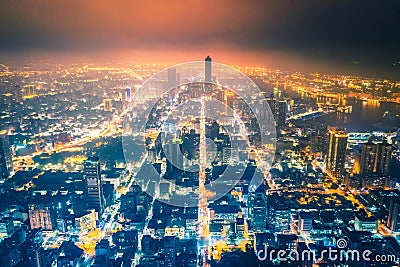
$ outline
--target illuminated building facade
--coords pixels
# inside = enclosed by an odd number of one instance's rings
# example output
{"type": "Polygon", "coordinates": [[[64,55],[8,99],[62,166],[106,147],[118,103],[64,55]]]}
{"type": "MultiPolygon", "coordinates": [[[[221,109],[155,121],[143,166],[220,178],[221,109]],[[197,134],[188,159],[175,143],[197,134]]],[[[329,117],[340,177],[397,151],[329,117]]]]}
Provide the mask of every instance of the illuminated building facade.
{"type": "Polygon", "coordinates": [[[397,198],[392,199],[390,203],[389,209],[389,213],[387,222],[387,226],[392,232],[399,233],[400,231],[400,199],[399,197],[395,197],[397,198]]]}
{"type": "Polygon", "coordinates": [[[277,103],[277,109],[276,122],[278,127],[280,127],[285,126],[287,114],[288,107],[288,103],[287,100],[279,100],[277,103]]]}
{"type": "Polygon", "coordinates": [[[0,131],[0,179],[5,179],[9,177],[11,172],[13,171],[12,159],[11,148],[9,143],[9,139],[7,133],[7,131],[3,130],[4,131],[0,131]]]}
{"type": "Polygon", "coordinates": [[[87,232],[95,229],[96,227],[96,222],[97,218],[95,210],[91,210],[91,211],[85,213],[80,216],[75,217],[75,227],[77,232],[87,232]]]}
{"type": "Polygon", "coordinates": [[[267,198],[265,192],[266,191],[260,190],[255,192],[250,196],[250,215],[252,219],[251,227],[253,231],[258,232],[262,232],[266,230],[267,222],[267,198]]]}
{"type": "Polygon", "coordinates": [[[55,216],[54,212],[50,207],[43,205],[31,205],[29,209],[29,217],[30,225],[31,229],[38,229],[40,228],[44,230],[51,231],[55,229],[56,225],[55,216]]]}
{"type": "Polygon", "coordinates": [[[87,209],[93,209],[98,212],[102,213],[101,212],[104,206],[103,192],[102,187],[102,182],[100,172],[100,162],[98,157],[89,157],[84,163],[84,178],[87,183],[87,209]]]}
{"type": "Polygon", "coordinates": [[[392,149],[392,145],[385,143],[374,143],[370,140],[369,142],[362,144],[362,149],[360,165],[360,174],[365,176],[374,174],[381,175],[387,175],[389,174],[391,158],[392,149]]]}
{"type": "Polygon", "coordinates": [[[345,161],[347,144],[347,134],[345,131],[336,129],[330,129],[328,133],[329,137],[328,150],[326,162],[327,170],[329,173],[335,177],[341,177],[343,173],[345,165],[345,161]]]}
{"type": "Polygon", "coordinates": [[[112,103],[111,99],[107,98],[103,100],[104,107],[104,111],[111,112],[112,112],[112,103]]]}

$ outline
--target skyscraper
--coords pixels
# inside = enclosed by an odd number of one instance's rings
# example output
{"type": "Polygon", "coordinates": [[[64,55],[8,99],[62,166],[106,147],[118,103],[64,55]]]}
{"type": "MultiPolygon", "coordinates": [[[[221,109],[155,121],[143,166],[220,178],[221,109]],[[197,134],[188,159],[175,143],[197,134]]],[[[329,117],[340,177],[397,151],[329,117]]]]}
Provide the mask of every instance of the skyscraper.
{"type": "Polygon", "coordinates": [[[23,90],[20,85],[16,85],[15,88],[14,95],[15,101],[19,103],[23,101],[23,98],[24,94],[23,90]]]}
{"type": "Polygon", "coordinates": [[[361,156],[360,163],[360,174],[363,176],[368,176],[373,174],[375,169],[377,151],[377,145],[375,144],[370,140],[366,143],[363,143],[362,146],[361,156]]]}
{"type": "Polygon", "coordinates": [[[277,113],[276,122],[278,127],[281,127],[285,125],[287,113],[288,107],[288,102],[285,100],[279,100],[277,103],[277,113]]]}
{"type": "Polygon", "coordinates": [[[104,104],[104,111],[111,112],[112,112],[112,103],[111,99],[107,98],[103,100],[104,104]]]}
{"type": "Polygon", "coordinates": [[[373,175],[384,176],[389,175],[390,164],[391,160],[392,146],[386,142],[378,143],[374,143],[370,140],[366,143],[362,144],[362,149],[360,163],[360,174],[364,176],[369,176],[373,175]]]}
{"type": "Polygon", "coordinates": [[[177,77],[176,68],[168,68],[167,87],[167,89],[171,89],[177,86],[177,77]]]}
{"type": "Polygon", "coordinates": [[[84,177],[87,183],[87,207],[90,211],[90,209],[94,209],[98,212],[102,211],[104,205],[102,185],[100,171],[100,163],[98,157],[89,157],[84,163],[84,177]]]}
{"type": "Polygon", "coordinates": [[[205,82],[207,83],[211,83],[212,81],[212,65],[211,67],[212,63],[211,64],[212,60],[210,56],[207,56],[205,59],[205,82]]]}
{"type": "Polygon", "coordinates": [[[165,236],[163,242],[164,240],[164,261],[165,267],[175,267],[176,265],[176,237],[172,236],[165,236]]]}
{"type": "Polygon", "coordinates": [[[266,230],[267,222],[267,197],[265,191],[261,186],[257,191],[251,194],[250,203],[250,213],[252,220],[252,229],[256,232],[263,232],[266,230]]]}
{"type": "Polygon", "coordinates": [[[377,157],[376,168],[376,172],[380,175],[386,176],[389,175],[391,159],[392,151],[392,145],[391,145],[386,142],[382,142],[382,143],[377,144],[377,157]]]}
{"type": "Polygon", "coordinates": [[[234,116],[235,106],[235,99],[236,95],[230,90],[226,90],[225,93],[225,115],[228,116],[234,116]]]}
{"type": "Polygon", "coordinates": [[[266,100],[273,115],[274,123],[276,126],[277,114],[277,104],[276,99],[272,96],[270,96],[270,97],[266,99],[266,100]]]}
{"type": "Polygon", "coordinates": [[[35,93],[35,86],[33,85],[25,85],[24,88],[24,96],[26,97],[30,97],[34,95],[35,93]]]}
{"type": "Polygon", "coordinates": [[[329,137],[328,150],[326,162],[327,170],[330,174],[336,177],[340,177],[343,173],[345,165],[345,161],[347,144],[347,134],[345,131],[337,129],[329,129],[329,137]]]}
{"type": "Polygon", "coordinates": [[[122,108],[124,109],[127,108],[131,100],[131,87],[127,86],[121,93],[122,108]]]}
{"type": "Polygon", "coordinates": [[[178,139],[169,142],[167,145],[166,158],[167,156],[167,171],[170,173],[175,173],[177,170],[178,172],[183,170],[183,164],[184,158],[180,147],[182,142],[178,139]]]}
{"type": "Polygon", "coordinates": [[[211,93],[212,89],[212,83],[211,85],[212,79],[212,60],[208,55],[205,59],[205,86],[204,88],[205,92],[210,93],[211,93]]]}
{"type": "Polygon", "coordinates": [[[8,135],[6,130],[2,130],[1,132],[0,130],[0,179],[5,179],[9,177],[11,172],[13,171],[12,158],[11,147],[10,147],[8,135]]]}
{"type": "Polygon", "coordinates": [[[125,99],[128,103],[131,99],[131,87],[127,86],[125,89],[125,99]]]}
{"type": "Polygon", "coordinates": [[[392,199],[389,207],[389,211],[387,223],[387,227],[393,232],[397,233],[400,232],[400,199],[397,197],[396,197],[392,199]]]}

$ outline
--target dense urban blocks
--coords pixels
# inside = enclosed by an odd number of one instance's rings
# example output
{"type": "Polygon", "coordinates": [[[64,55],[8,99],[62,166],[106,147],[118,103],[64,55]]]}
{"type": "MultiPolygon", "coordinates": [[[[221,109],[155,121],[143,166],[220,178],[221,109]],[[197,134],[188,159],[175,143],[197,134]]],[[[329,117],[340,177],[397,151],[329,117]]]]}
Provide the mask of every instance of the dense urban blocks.
{"type": "MultiPolygon", "coordinates": [[[[269,110],[271,115],[258,118],[276,129],[276,147],[265,145],[276,156],[270,166],[262,165],[258,148],[260,131],[268,131],[255,120],[245,101],[241,101],[234,91],[185,80],[178,67],[168,68],[160,81],[152,83],[146,95],[137,88],[143,81],[166,66],[154,65],[100,67],[87,65],[16,68],[1,69],[0,101],[1,123],[0,146],[0,266],[232,266],[236,265],[261,266],[323,266],[328,263],[349,266],[367,266],[372,262],[340,259],[339,255],[367,254],[383,267],[398,264],[400,253],[399,237],[400,229],[399,153],[400,139],[399,107],[392,93],[382,98],[375,97],[377,90],[399,92],[398,82],[350,76],[292,73],[247,67],[239,69],[251,78],[261,90],[265,101],[256,104],[256,110],[269,110]],[[220,106],[212,110],[224,119],[195,118],[185,121],[188,108],[170,112],[176,120],[164,119],[169,113],[167,106],[178,100],[184,102],[203,95],[218,97],[220,106]],[[155,91],[176,87],[183,82],[186,89],[168,91],[153,108],[145,123],[147,132],[133,136],[128,134],[143,131],[135,128],[139,123],[123,123],[124,117],[133,122],[145,119],[146,101],[139,105],[131,113],[132,102],[156,95],[155,91]],[[199,192],[194,189],[203,183],[213,190],[203,192],[203,199],[199,202],[199,192]],[[242,116],[243,126],[232,122],[236,112],[242,116]],[[212,193],[227,189],[224,193],[213,199],[212,193]],[[188,196],[196,205],[186,206],[188,196]],[[169,205],[170,197],[181,205],[169,205]],[[132,161],[130,165],[124,160],[127,153],[132,161]],[[334,261],[332,249],[340,252],[334,261]],[[148,130],[162,125],[160,132],[148,130]],[[123,143],[132,149],[123,151],[123,143]],[[245,139],[240,129],[246,130],[245,139]]],[[[230,83],[218,75],[214,64],[208,56],[205,62],[200,62],[205,81],[230,83]]]]}

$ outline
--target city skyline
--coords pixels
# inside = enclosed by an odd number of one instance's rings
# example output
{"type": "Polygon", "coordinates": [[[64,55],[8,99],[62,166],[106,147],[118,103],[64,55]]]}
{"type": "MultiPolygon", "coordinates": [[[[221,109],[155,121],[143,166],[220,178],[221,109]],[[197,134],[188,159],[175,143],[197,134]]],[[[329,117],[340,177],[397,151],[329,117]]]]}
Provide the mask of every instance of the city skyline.
{"type": "Polygon", "coordinates": [[[171,1],[5,0],[0,2],[0,267],[228,267],[245,265],[249,267],[348,267],[397,266],[400,262],[400,67],[398,26],[400,6],[397,1],[294,1],[290,0],[218,1],[207,0],[171,1]]]}
{"type": "MultiPolygon", "coordinates": [[[[242,67],[235,68],[214,62],[209,56],[203,56],[204,60],[174,66],[151,64],[120,65],[104,67],[93,65],[30,65],[24,68],[3,65],[1,95],[2,110],[1,159],[2,177],[0,187],[0,244],[1,264],[11,267],[34,262],[40,267],[69,262],[69,266],[153,266],[158,263],[173,266],[228,266],[244,262],[258,266],[271,266],[277,255],[263,256],[263,251],[270,250],[315,253],[313,258],[303,258],[293,262],[297,267],[318,264],[325,250],[358,248],[357,253],[370,253],[385,266],[398,262],[400,222],[398,215],[400,196],[399,168],[400,156],[399,83],[394,81],[348,76],[290,73],[262,68],[242,67]],[[16,238],[25,233],[27,238],[16,238]]],[[[333,263],[358,266],[354,258],[333,259],[333,263]]]]}

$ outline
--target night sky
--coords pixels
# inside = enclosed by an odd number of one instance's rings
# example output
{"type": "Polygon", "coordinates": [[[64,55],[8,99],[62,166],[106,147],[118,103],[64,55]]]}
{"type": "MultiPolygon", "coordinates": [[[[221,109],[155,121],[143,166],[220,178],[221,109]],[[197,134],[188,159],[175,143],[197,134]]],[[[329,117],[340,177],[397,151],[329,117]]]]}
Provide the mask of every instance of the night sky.
{"type": "Polygon", "coordinates": [[[7,62],[49,58],[53,57],[62,60],[73,60],[77,58],[95,61],[121,60],[147,62],[164,62],[179,63],[183,61],[201,60],[209,53],[214,60],[224,63],[242,65],[246,64],[291,70],[346,73],[355,73],[383,77],[400,77],[400,1],[390,1],[312,0],[308,1],[294,0],[188,0],[184,1],[168,0],[149,1],[59,0],[0,0],[0,61],[7,62]]]}

